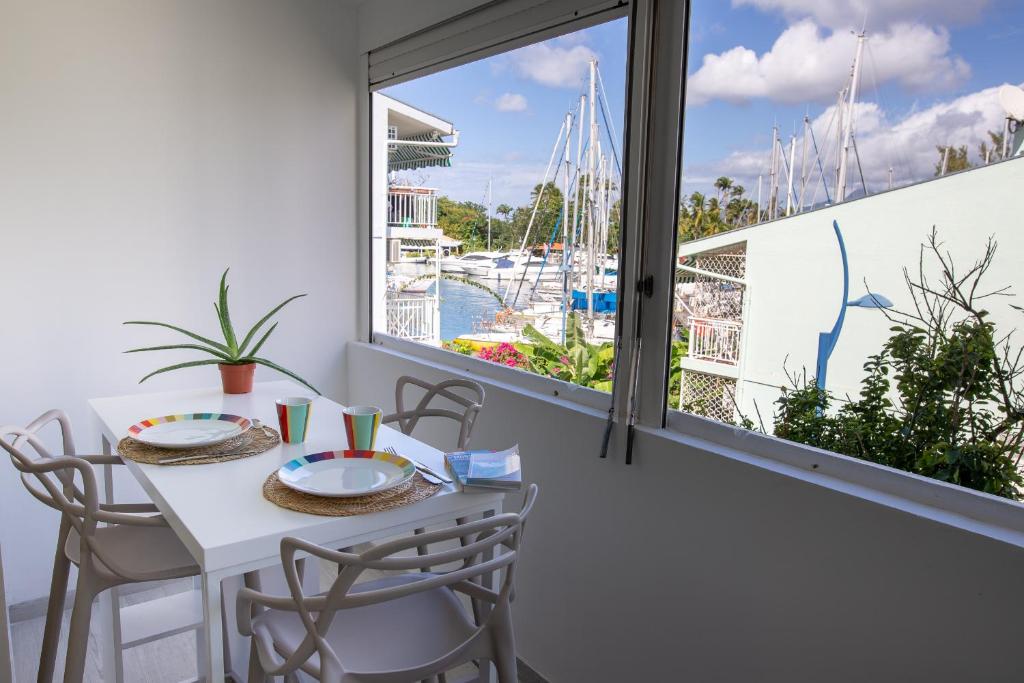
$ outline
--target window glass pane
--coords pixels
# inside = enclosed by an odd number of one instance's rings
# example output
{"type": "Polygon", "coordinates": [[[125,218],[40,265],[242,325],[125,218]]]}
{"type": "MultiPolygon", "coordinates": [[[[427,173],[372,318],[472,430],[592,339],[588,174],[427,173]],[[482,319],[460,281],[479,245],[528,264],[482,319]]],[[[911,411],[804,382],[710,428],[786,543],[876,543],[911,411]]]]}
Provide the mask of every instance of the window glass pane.
{"type": "Polygon", "coordinates": [[[691,13],[670,399],[672,408],[1007,497],[1021,497],[1020,461],[1024,419],[1019,357],[1022,339],[1008,334],[1022,322],[1018,298],[1024,246],[1018,194],[1024,174],[1023,94],[1019,67],[1003,57],[1015,39],[1011,27],[1024,24],[1024,7],[1002,3],[952,7],[949,3],[872,3],[865,22],[862,4],[693,1],[691,13]]]}
{"type": "Polygon", "coordinates": [[[620,227],[621,164],[628,19],[619,19],[375,92],[372,130],[374,330],[531,372],[611,391],[620,227]]]}

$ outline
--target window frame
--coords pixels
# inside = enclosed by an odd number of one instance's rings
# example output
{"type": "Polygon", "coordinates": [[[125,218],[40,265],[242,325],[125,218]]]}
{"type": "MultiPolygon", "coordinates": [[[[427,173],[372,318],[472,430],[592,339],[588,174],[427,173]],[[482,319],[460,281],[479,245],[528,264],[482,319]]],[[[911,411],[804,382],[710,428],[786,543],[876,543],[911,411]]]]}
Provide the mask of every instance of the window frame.
{"type": "MultiPolygon", "coordinates": [[[[678,200],[681,165],[689,0],[632,0],[615,7],[630,6],[630,35],[623,159],[623,223],[630,227],[622,232],[617,331],[621,344],[615,363],[639,361],[637,384],[646,390],[637,393],[636,431],[660,436],[716,456],[742,460],[847,494],[1024,548],[1024,504],[995,496],[668,408],[668,386],[678,200]],[[636,329],[641,280],[651,275],[661,296],[644,300],[639,336],[646,342],[636,346],[623,331],[636,329]],[[673,228],[657,234],[652,225],[669,223],[673,228]],[[687,30],[671,32],[681,16],[687,30]],[[656,188],[646,179],[660,178],[656,188]]],[[[619,428],[628,422],[634,396],[628,382],[616,381],[612,395],[373,331],[368,307],[374,298],[371,286],[360,310],[360,338],[391,353],[399,353],[434,367],[468,373],[522,393],[592,414],[602,414],[614,405],[619,428]]],[[[370,169],[370,174],[360,174],[360,194],[367,200],[358,213],[367,227],[362,239],[371,239],[370,147],[371,91],[367,54],[361,63],[365,82],[360,141],[361,168],[370,169]]],[[[586,25],[564,24],[534,33],[524,44],[599,23],[592,20],[586,25]]],[[[621,461],[628,429],[614,429],[610,459],[621,461]]],[[[360,282],[371,285],[372,272],[362,272],[360,282]]],[[[362,266],[372,271],[372,259],[362,266]]],[[[502,43],[510,46],[523,36],[502,43]]]]}

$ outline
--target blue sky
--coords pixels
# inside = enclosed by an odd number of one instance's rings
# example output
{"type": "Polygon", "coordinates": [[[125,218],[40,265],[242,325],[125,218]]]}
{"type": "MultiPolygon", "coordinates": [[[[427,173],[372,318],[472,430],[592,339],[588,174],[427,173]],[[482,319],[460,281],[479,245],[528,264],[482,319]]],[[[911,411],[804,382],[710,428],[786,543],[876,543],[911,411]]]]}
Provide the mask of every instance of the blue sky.
{"type": "MultiPolygon", "coordinates": [[[[718,175],[730,175],[756,194],[757,176],[766,170],[772,125],[777,123],[787,147],[790,133],[801,134],[803,115],[809,116],[822,146],[838,89],[847,81],[857,42],[850,29],[859,29],[867,17],[867,42],[856,123],[858,145],[869,190],[882,189],[891,166],[897,185],[931,176],[935,145],[968,144],[972,154],[988,129],[1002,129],[1002,113],[994,91],[1000,84],[1024,82],[1024,71],[1017,58],[1024,40],[1024,1],[1000,0],[695,0],[692,9],[684,156],[684,191],[706,190],[718,175]]],[[[435,186],[456,199],[483,202],[488,178],[494,178],[494,203],[526,204],[530,187],[540,181],[562,120],[584,90],[588,58],[597,57],[617,132],[621,137],[628,23],[622,19],[390,88],[385,93],[452,121],[462,134],[451,168],[409,173],[409,181],[435,186]]]]}

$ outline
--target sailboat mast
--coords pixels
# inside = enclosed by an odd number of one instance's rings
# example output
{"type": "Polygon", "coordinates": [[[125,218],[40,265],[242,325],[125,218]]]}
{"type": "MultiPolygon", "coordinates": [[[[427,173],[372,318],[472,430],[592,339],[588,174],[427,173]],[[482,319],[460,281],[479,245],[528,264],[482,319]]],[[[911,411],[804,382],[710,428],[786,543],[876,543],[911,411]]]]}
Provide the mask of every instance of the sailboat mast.
{"type": "Polygon", "coordinates": [[[808,150],[809,152],[808,141],[809,117],[805,115],[803,122],[802,154],[801,158],[800,175],[800,190],[798,199],[797,212],[801,212],[804,207],[804,201],[808,177],[807,165],[808,161],[808,150]]]}
{"type": "Polygon", "coordinates": [[[843,164],[843,157],[842,152],[843,140],[845,101],[847,90],[845,87],[839,91],[836,106],[836,120],[837,124],[835,148],[836,155],[835,160],[835,180],[834,201],[838,202],[840,175],[840,169],[843,164]]]}
{"type": "Polygon", "coordinates": [[[796,136],[792,134],[789,157],[788,171],[786,215],[788,216],[792,213],[793,205],[793,193],[795,165],[796,136]]]}
{"type": "Polygon", "coordinates": [[[768,188],[768,201],[766,214],[768,219],[775,219],[774,211],[776,187],[776,178],[778,161],[777,154],[778,150],[777,141],[777,125],[772,128],[772,144],[768,188]]]}
{"type": "Polygon", "coordinates": [[[588,152],[587,241],[587,303],[588,319],[593,320],[594,266],[595,262],[594,235],[594,176],[596,168],[597,125],[596,120],[596,60],[589,61],[590,134],[588,152]]]}
{"type": "Polygon", "coordinates": [[[566,318],[570,300],[570,289],[571,261],[569,256],[571,247],[572,233],[569,222],[569,194],[570,180],[572,115],[570,111],[566,116],[565,123],[566,135],[564,153],[563,195],[562,224],[563,231],[562,244],[562,278],[563,282],[562,303],[562,320],[561,343],[565,345],[566,329],[566,318]]]}
{"type": "Polygon", "coordinates": [[[762,175],[758,175],[757,196],[757,213],[755,223],[761,223],[762,191],[762,175]]]}
{"type": "Polygon", "coordinates": [[[845,119],[844,139],[841,149],[841,156],[839,168],[839,177],[837,181],[837,193],[836,201],[841,202],[845,200],[846,193],[848,157],[851,145],[854,125],[854,108],[856,101],[865,37],[863,30],[858,36],[857,49],[852,71],[847,112],[845,119]]]}
{"type": "Polygon", "coordinates": [[[490,175],[488,180],[487,201],[487,250],[491,251],[491,225],[492,203],[492,178],[490,175]]]}
{"type": "Polygon", "coordinates": [[[572,221],[570,232],[569,246],[572,257],[569,264],[570,272],[570,285],[575,287],[575,267],[576,231],[579,221],[580,204],[583,188],[581,172],[583,141],[583,119],[586,109],[586,95],[581,95],[578,109],[577,142],[575,165],[575,187],[573,201],[572,221]]]}

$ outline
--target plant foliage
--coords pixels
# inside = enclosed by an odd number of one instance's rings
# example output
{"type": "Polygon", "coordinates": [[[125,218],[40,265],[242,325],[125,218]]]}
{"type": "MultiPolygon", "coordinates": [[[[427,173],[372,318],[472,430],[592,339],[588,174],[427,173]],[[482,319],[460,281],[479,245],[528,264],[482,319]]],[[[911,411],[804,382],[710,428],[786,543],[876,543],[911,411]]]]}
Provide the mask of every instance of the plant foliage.
{"type": "Polygon", "coordinates": [[[1024,396],[1020,387],[1022,351],[1010,345],[1010,334],[1000,338],[983,305],[989,298],[1008,295],[1008,288],[987,291],[980,285],[995,256],[996,245],[990,238],[983,257],[964,272],[958,272],[949,253],[943,251],[934,230],[922,248],[917,280],[904,271],[913,311],[887,313],[894,324],[892,334],[879,353],[867,359],[859,397],[835,408],[836,398],[804,378],[781,396],[774,422],[774,435],[1008,498],[1021,499],[1022,478],[1018,468],[1024,436],[1024,396]],[[928,280],[924,260],[926,252],[936,257],[941,273],[938,283],[928,280]]]}
{"type": "Polygon", "coordinates": [[[250,328],[240,343],[230,317],[228,301],[229,286],[226,281],[228,269],[221,276],[218,298],[214,305],[223,338],[223,343],[200,335],[180,327],[166,323],[150,321],[126,321],[124,325],[144,325],[162,327],[176,331],[199,343],[176,344],[130,349],[124,353],[172,350],[194,350],[208,354],[214,358],[185,362],[165,367],[149,373],[141,379],[140,383],[156,375],[174,370],[203,365],[222,364],[238,365],[252,363],[263,365],[292,378],[319,394],[318,390],[298,375],[261,356],[257,355],[277,326],[276,322],[256,339],[264,325],[289,303],[307,294],[301,294],[290,297],[273,308],[250,328]]]}

